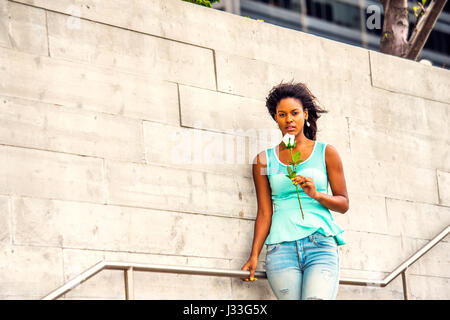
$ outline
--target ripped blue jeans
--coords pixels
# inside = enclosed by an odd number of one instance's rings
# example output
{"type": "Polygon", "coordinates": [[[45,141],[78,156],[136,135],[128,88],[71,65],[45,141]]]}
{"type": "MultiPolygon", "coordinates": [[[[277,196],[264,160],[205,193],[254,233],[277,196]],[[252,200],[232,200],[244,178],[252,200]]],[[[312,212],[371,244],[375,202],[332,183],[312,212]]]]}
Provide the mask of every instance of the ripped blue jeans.
{"type": "Polygon", "coordinates": [[[334,300],[337,294],[339,282],[339,255],[336,242],[332,236],[327,237],[317,232],[309,236],[298,240],[266,245],[266,272],[268,280],[273,292],[278,299],[283,300],[302,300],[315,299],[334,300]]]}

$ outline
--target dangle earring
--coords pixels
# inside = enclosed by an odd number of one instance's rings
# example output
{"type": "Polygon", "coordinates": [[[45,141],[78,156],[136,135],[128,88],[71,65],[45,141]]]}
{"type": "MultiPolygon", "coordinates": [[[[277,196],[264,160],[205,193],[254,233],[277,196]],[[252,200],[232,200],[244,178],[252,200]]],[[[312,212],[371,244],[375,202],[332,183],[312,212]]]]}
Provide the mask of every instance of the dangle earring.
{"type": "Polygon", "coordinates": [[[306,124],[309,128],[310,127],[310,123],[306,120],[306,124]]]}

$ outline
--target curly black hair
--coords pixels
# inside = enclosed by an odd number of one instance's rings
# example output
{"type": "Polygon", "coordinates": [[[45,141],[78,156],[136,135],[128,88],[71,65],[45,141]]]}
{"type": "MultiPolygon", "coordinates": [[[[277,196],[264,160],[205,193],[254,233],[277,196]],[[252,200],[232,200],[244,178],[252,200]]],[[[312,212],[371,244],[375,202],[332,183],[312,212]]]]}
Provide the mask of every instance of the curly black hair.
{"type": "Polygon", "coordinates": [[[311,140],[316,140],[317,126],[317,120],[320,116],[321,113],[325,113],[329,112],[319,106],[316,98],[307,87],[304,83],[294,83],[293,80],[287,83],[282,82],[271,89],[266,99],[266,106],[271,117],[275,120],[276,108],[281,100],[288,97],[295,98],[299,100],[303,106],[303,110],[308,109],[308,121],[311,126],[304,125],[304,135],[311,140]]]}

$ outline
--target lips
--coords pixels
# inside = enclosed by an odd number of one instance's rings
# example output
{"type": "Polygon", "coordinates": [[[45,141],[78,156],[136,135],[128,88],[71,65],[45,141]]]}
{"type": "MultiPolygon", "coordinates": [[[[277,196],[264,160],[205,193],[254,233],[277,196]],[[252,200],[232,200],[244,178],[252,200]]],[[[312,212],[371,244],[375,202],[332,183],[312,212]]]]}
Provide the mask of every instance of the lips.
{"type": "Polygon", "coordinates": [[[297,128],[293,126],[289,126],[285,128],[289,131],[292,130],[294,130],[297,128]]]}

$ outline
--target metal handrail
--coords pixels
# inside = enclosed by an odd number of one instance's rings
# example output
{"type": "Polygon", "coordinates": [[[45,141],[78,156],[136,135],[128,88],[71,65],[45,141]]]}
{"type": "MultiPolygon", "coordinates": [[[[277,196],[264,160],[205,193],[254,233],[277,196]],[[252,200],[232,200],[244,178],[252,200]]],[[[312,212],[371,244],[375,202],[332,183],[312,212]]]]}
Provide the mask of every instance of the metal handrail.
{"type": "MultiPolygon", "coordinates": [[[[134,293],[133,272],[138,271],[168,273],[173,273],[197,275],[248,278],[251,272],[247,271],[197,267],[166,265],[160,265],[136,263],[101,261],[96,264],[58,288],[42,298],[44,300],[52,300],[58,298],[103,270],[123,270],[125,282],[125,299],[134,299],[134,293]]],[[[450,224],[429,242],[414,254],[396,268],[382,280],[374,280],[347,278],[340,278],[339,283],[346,285],[353,285],[368,286],[385,287],[397,277],[401,274],[403,284],[404,298],[408,300],[408,292],[406,282],[406,269],[410,266],[443,239],[447,236],[450,231],[450,224]]],[[[263,279],[267,278],[265,271],[255,271],[255,277],[263,279]]]]}

